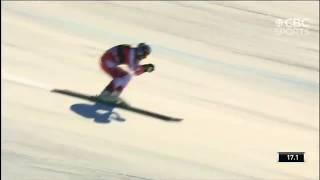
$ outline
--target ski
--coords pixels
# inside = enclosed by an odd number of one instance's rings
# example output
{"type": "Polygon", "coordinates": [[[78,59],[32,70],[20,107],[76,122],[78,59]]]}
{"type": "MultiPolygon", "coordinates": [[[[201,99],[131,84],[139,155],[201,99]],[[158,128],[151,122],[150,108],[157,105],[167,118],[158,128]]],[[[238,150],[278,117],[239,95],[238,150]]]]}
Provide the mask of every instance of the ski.
{"type": "Polygon", "coordinates": [[[98,98],[98,96],[87,95],[82,93],[72,91],[64,89],[53,89],[52,92],[70,96],[87,100],[92,102],[96,102],[107,105],[133,112],[140,114],[167,121],[182,121],[183,119],[169,116],[157,113],[146,110],[132,106],[127,103],[122,99],[120,97],[119,101],[120,99],[119,103],[116,103],[103,100],[98,98]]]}

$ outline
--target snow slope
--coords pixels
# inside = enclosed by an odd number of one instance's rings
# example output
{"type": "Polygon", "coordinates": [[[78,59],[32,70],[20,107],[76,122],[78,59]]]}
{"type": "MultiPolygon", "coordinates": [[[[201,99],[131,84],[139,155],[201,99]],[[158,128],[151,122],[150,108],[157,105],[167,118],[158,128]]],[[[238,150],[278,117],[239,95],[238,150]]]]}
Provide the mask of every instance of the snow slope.
{"type": "Polygon", "coordinates": [[[44,180],[63,179],[96,180],[123,179],[199,180],[229,179],[271,179],[276,180],[319,179],[319,2],[202,2],[102,2],[36,2],[1,2],[1,38],[2,102],[1,177],[7,180],[44,180]],[[123,43],[134,44],[146,42],[152,45],[153,52],[144,63],[154,63],[157,70],[134,78],[122,95],[128,102],[139,107],[185,119],[178,123],[170,123],[122,110],[114,109],[125,121],[116,121],[113,114],[106,122],[105,108],[83,100],[51,93],[52,88],[68,89],[89,94],[98,94],[111,79],[99,69],[98,61],[103,52],[110,47],[123,43]],[[276,19],[307,18],[306,34],[276,34],[276,19]],[[305,151],[306,163],[279,163],[276,154],[281,151],[305,151]]]}

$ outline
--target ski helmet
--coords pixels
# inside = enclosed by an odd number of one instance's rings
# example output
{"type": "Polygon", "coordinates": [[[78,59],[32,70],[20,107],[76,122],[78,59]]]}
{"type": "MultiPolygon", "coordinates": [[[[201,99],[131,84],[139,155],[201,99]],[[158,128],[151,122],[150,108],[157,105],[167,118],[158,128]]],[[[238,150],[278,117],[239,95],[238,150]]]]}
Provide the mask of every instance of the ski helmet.
{"type": "Polygon", "coordinates": [[[151,49],[150,46],[144,43],[139,43],[137,47],[137,57],[138,55],[139,59],[143,59],[144,58],[151,53],[151,49]]]}

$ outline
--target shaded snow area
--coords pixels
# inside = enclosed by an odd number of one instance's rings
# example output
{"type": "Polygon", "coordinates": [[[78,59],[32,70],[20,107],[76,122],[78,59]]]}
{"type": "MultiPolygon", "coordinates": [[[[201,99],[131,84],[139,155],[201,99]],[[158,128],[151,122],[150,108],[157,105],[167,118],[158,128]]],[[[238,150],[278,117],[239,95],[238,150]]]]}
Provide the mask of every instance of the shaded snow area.
{"type": "Polygon", "coordinates": [[[2,102],[1,177],[6,180],[212,180],[319,180],[319,1],[300,2],[225,2],[221,1],[187,2],[153,2],[141,1],[137,2],[71,1],[44,2],[38,1],[1,2],[1,44],[2,102]],[[155,71],[134,77],[121,96],[136,107],[184,119],[180,122],[168,122],[117,108],[113,109],[113,115],[105,115],[110,111],[104,106],[87,101],[50,92],[53,88],[66,89],[92,95],[98,94],[112,79],[99,68],[99,57],[110,47],[123,43],[135,45],[144,41],[152,46],[152,54],[142,62],[155,64],[155,71]],[[305,152],[305,163],[278,163],[278,152],[305,152]]]}

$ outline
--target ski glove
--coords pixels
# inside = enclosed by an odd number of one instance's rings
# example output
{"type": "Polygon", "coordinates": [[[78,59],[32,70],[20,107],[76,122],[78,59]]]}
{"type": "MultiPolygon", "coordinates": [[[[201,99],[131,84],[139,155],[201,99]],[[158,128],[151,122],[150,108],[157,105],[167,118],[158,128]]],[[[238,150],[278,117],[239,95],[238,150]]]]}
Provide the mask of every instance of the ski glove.
{"type": "Polygon", "coordinates": [[[145,64],[143,65],[142,65],[144,72],[150,72],[154,71],[155,68],[153,64],[145,64]]]}

